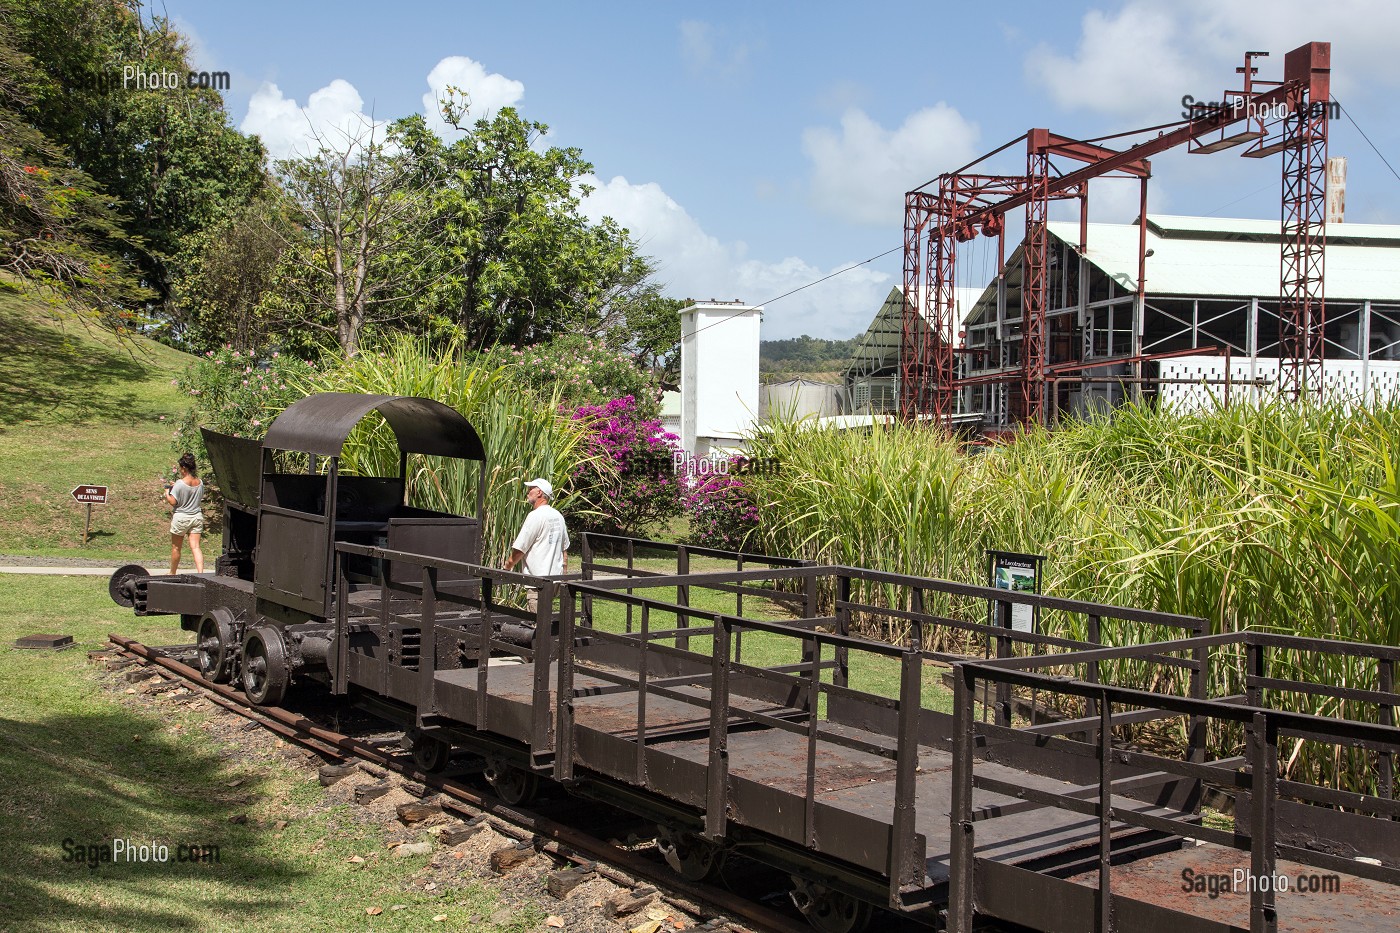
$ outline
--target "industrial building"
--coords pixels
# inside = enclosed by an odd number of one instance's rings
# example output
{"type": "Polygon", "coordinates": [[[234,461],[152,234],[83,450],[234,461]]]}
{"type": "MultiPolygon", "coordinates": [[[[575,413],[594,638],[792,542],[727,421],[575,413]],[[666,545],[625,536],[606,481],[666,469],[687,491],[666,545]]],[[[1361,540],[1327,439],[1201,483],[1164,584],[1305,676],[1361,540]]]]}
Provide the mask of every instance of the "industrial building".
{"type": "MultiPolygon", "coordinates": [[[[899,381],[902,338],[905,325],[905,303],[902,290],[896,286],[889,293],[860,338],[850,361],[842,376],[844,403],[843,414],[860,415],[878,415],[897,411],[899,407],[899,381]]],[[[955,290],[956,310],[960,320],[984,294],[981,288],[960,288],[955,290]]],[[[915,324],[927,333],[930,329],[922,305],[915,297],[921,312],[915,324]]]]}
{"type": "MultiPolygon", "coordinates": [[[[1191,111],[1178,121],[1083,140],[1035,127],[995,149],[906,193],[898,375],[899,414],[906,421],[929,418],[951,427],[959,412],[983,415],[991,428],[1025,422],[1052,422],[1064,408],[1084,410],[1113,401],[1114,391],[1139,394],[1179,384],[1162,369],[1176,356],[1239,352],[1249,358],[1258,382],[1260,359],[1274,359],[1274,391],[1287,398],[1318,397],[1327,393],[1328,359],[1348,354],[1368,368],[1360,390],[1369,393],[1371,372],[1383,369],[1395,291],[1376,270],[1390,237],[1376,229],[1349,235],[1330,213],[1329,190],[1328,122],[1335,105],[1330,96],[1331,45],[1313,41],[1285,53],[1281,80],[1265,80],[1258,65],[1268,52],[1247,50],[1235,72],[1240,84],[1222,90],[1218,106],[1191,111]],[[1255,225],[1186,218],[1152,220],[1147,205],[1152,156],[1178,148],[1201,156],[1228,151],[1256,161],[1280,155],[1280,222],[1255,225]],[[961,346],[956,286],[967,245],[981,236],[995,244],[997,286],[994,303],[983,294],[961,346]],[[1088,222],[1092,181],[1111,178],[1127,179],[1139,186],[1138,222],[1124,230],[1088,222]],[[1049,219],[1056,201],[1077,209],[1078,223],[1058,224],[1049,219]]],[[[1205,380],[1232,389],[1233,361],[1205,380]]]]}
{"type": "MultiPolygon", "coordinates": [[[[1279,286],[1280,227],[1277,221],[1147,215],[1141,295],[1139,299],[1139,224],[1048,222],[1048,298],[1045,314],[1045,397],[1049,417],[1102,410],[1133,396],[1185,404],[1233,393],[1259,394],[1276,383],[1280,353],[1279,286]]],[[[1400,227],[1341,223],[1333,221],[1327,233],[1327,289],[1321,393],[1326,397],[1388,396],[1394,391],[1400,362],[1400,227]]],[[[1005,274],[990,282],[961,319],[957,413],[976,416],[988,428],[1006,427],[1016,420],[1007,385],[1022,368],[1024,245],[1007,260],[1005,274]]],[[[901,301],[894,293],[880,314],[901,301]]]]}

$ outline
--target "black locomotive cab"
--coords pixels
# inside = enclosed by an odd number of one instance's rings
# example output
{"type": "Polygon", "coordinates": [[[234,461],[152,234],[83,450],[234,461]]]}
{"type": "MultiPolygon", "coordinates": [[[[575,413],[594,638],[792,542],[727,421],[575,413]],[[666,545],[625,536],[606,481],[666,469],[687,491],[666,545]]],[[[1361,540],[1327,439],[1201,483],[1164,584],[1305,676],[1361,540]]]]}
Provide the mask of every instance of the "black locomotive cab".
{"type": "MultiPolygon", "coordinates": [[[[260,497],[254,581],[260,612],[290,621],[331,618],[335,542],[359,543],[475,564],[480,560],[483,501],[484,448],[476,432],[462,415],[442,403],[422,398],[327,393],[307,397],[292,405],[274,420],[261,444],[260,497]],[[466,517],[406,505],[408,457],[411,453],[478,461],[476,516],[466,517]],[[399,452],[396,476],[341,475],[340,460],[345,439],[366,415],[378,411],[396,437],[399,452]],[[306,464],[303,471],[287,470],[287,462],[306,464]]],[[[359,574],[373,571],[361,566],[359,574]]]]}
{"type": "Polygon", "coordinates": [[[112,598],[140,614],[179,613],[183,628],[197,632],[198,666],[208,679],[221,683],[237,678],[255,703],[277,704],[296,675],[325,678],[331,663],[337,600],[353,601],[356,588],[411,583],[404,578],[418,571],[362,555],[337,554],[337,545],[357,545],[475,565],[481,561],[486,459],[482,442],[469,421],[451,407],[427,398],[324,392],[301,399],[278,415],[261,442],[202,431],[209,457],[225,496],[223,549],[213,576],[190,574],[155,578],[139,566],[121,567],[111,580],[112,598]],[[458,515],[409,505],[409,457],[414,454],[476,462],[475,515],[458,515]],[[376,411],[392,432],[397,450],[394,475],[349,475],[341,468],[344,443],[361,421],[376,411]]]}

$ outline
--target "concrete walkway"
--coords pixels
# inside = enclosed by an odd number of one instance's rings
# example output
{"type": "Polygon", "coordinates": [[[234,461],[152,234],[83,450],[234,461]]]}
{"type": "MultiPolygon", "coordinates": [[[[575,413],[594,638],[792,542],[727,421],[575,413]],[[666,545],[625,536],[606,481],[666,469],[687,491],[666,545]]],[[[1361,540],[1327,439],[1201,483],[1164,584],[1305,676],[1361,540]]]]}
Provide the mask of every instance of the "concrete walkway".
{"type": "MultiPolygon", "coordinates": [[[[109,577],[119,568],[115,567],[61,566],[0,566],[0,574],[64,575],[93,576],[109,577]]],[[[166,569],[148,568],[151,576],[170,575],[166,569]]],[[[180,570],[180,574],[195,574],[194,570],[180,570]]],[[[206,569],[205,573],[209,574],[213,572],[206,569]]]]}
{"type": "Polygon", "coordinates": [[[117,568],[72,567],[52,566],[33,567],[11,566],[0,566],[0,574],[66,575],[97,576],[110,576],[117,568]]]}

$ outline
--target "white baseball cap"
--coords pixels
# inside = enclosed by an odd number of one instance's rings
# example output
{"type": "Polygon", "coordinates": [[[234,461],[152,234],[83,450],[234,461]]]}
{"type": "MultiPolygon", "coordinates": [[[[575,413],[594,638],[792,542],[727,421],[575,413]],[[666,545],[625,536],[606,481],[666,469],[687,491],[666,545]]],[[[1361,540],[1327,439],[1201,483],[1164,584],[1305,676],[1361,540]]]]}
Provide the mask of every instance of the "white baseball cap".
{"type": "Polygon", "coordinates": [[[549,480],[542,478],[538,478],[523,484],[527,488],[534,487],[539,489],[547,498],[552,498],[553,494],[553,487],[549,480]]]}

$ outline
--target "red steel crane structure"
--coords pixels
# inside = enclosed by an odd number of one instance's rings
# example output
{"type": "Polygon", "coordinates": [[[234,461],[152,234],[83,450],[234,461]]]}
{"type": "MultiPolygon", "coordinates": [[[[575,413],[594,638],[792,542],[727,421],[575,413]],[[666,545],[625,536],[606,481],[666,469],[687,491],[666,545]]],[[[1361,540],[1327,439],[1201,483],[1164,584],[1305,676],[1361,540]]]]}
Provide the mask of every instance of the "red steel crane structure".
{"type": "MultiPolygon", "coordinates": [[[[1283,81],[1259,81],[1254,61],[1266,52],[1245,52],[1242,89],[1223,92],[1220,105],[1192,109],[1190,119],[1083,141],[1036,129],[905,195],[903,294],[904,300],[899,371],[899,412],[904,420],[927,418],[949,425],[957,389],[991,378],[1009,386],[1011,410],[1024,421],[1045,420],[1045,384],[1050,373],[1046,335],[1048,210],[1052,200],[1078,199],[1081,255],[1087,247],[1089,181],[1103,177],[1138,178],[1140,185],[1137,309],[1142,314],[1145,275],[1147,186],[1151,156],[1185,144],[1194,153],[1211,153],[1248,143],[1241,155],[1255,159],[1283,152],[1279,349],[1281,391],[1294,396],[1320,391],[1324,325],[1325,185],[1330,78],[1330,42],[1311,42],[1285,54],[1283,81]],[[998,238],[998,275],[1005,275],[1006,214],[1025,207],[1020,370],[1015,374],[960,380],[956,363],[954,283],[958,246],[980,235],[998,238]],[[999,175],[976,171],[983,163],[1023,142],[1025,150],[1025,174],[999,175]],[[1101,143],[1150,133],[1157,134],[1118,151],[1101,143]],[[1083,165],[1067,172],[1058,167],[1066,159],[1083,165]]],[[[1134,355],[1094,363],[1141,363],[1153,358],[1134,347],[1134,355]]],[[[1087,366],[1054,366],[1056,374],[1087,366]]]]}

